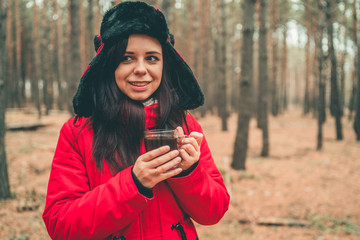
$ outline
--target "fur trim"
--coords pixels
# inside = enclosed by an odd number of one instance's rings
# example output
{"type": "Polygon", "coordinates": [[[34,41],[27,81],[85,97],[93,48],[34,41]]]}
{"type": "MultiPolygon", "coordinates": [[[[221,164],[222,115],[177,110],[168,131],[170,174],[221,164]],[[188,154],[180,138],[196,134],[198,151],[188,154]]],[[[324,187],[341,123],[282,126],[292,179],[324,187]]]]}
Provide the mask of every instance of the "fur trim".
{"type": "Polygon", "coordinates": [[[158,39],[162,46],[169,49],[171,60],[176,68],[172,69],[177,73],[178,79],[173,80],[179,96],[179,104],[182,109],[187,110],[196,108],[204,103],[204,96],[192,71],[185,61],[175,49],[173,46],[175,42],[174,37],[169,32],[165,18],[161,11],[143,2],[134,2],[128,1],[117,5],[105,13],[101,26],[100,35],[94,38],[94,45],[97,53],[89,65],[84,72],[80,80],[80,83],[73,99],[74,112],[80,117],[89,117],[93,113],[94,105],[92,97],[92,92],[94,81],[102,81],[98,74],[102,71],[102,64],[105,60],[106,54],[109,48],[121,38],[126,38],[131,34],[137,33],[141,34],[145,34],[158,39]]]}

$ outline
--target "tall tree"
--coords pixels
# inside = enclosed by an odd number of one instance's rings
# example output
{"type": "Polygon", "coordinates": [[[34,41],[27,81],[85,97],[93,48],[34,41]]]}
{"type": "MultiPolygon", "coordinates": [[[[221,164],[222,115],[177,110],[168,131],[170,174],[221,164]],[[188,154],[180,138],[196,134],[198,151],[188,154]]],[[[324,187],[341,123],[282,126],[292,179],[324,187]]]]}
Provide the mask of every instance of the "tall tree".
{"type": "MultiPolygon", "coordinates": [[[[345,63],[347,56],[347,43],[348,35],[347,18],[346,13],[348,9],[348,2],[347,0],[343,0],[344,8],[343,10],[341,23],[342,25],[342,29],[344,29],[343,34],[343,38],[342,36],[344,47],[342,51],[341,51],[339,63],[340,75],[339,73],[340,79],[340,107],[342,112],[344,111],[345,101],[345,63]]],[[[339,39],[341,39],[340,35],[341,31],[339,31],[339,39]]]]}
{"type": "Polygon", "coordinates": [[[41,78],[43,85],[43,101],[45,108],[45,114],[48,115],[51,108],[52,108],[53,98],[53,85],[51,73],[52,71],[51,66],[52,58],[51,60],[52,53],[52,49],[50,40],[51,32],[56,29],[51,29],[50,22],[53,21],[52,13],[49,14],[49,9],[51,9],[48,1],[43,3],[42,10],[42,20],[40,23],[41,33],[42,33],[40,38],[41,40],[41,78]]]}
{"type": "Polygon", "coordinates": [[[9,107],[14,107],[14,93],[13,95],[15,78],[14,75],[15,71],[14,70],[14,65],[13,36],[13,8],[14,2],[10,0],[8,3],[7,21],[5,22],[7,23],[6,28],[6,44],[8,51],[7,50],[8,57],[6,70],[7,72],[7,83],[6,81],[7,86],[8,96],[6,100],[8,108],[9,107]]]}
{"type": "Polygon", "coordinates": [[[280,95],[279,102],[280,111],[282,112],[286,110],[287,110],[288,101],[287,103],[288,95],[287,89],[288,87],[288,81],[287,77],[288,71],[288,59],[287,54],[288,56],[287,36],[288,30],[287,23],[289,19],[288,13],[290,9],[288,0],[282,0],[281,3],[281,16],[282,32],[283,36],[282,41],[282,48],[281,69],[281,77],[280,75],[281,83],[281,88],[280,86],[281,91],[279,95],[280,95]]]}
{"type": "Polygon", "coordinates": [[[21,86],[25,84],[20,80],[22,80],[21,75],[21,37],[22,29],[21,18],[20,14],[21,14],[19,6],[19,1],[15,1],[14,3],[15,23],[15,28],[16,38],[15,42],[16,50],[16,55],[15,53],[16,60],[15,64],[16,66],[14,86],[14,93],[13,93],[15,97],[14,101],[17,107],[21,108],[22,106],[23,99],[22,98],[21,90],[21,86]]]}
{"type": "Polygon", "coordinates": [[[194,61],[194,44],[196,40],[194,37],[195,34],[193,30],[195,16],[194,9],[194,1],[190,0],[186,0],[185,5],[186,3],[186,10],[184,14],[185,19],[188,19],[188,21],[184,21],[184,33],[188,36],[187,47],[187,54],[185,51],[185,53],[188,57],[187,56],[188,62],[190,67],[193,67],[194,61]]]}
{"type": "Polygon", "coordinates": [[[209,94],[208,103],[208,110],[210,110],[213,114],[213,110],[217,107],[218,107],[217,94],[218,85],[217,85],[219,81],[217,80],[220,78],[219,69],[217,64],[220,58],[220,42],[219,44],[220,38],[219,34],[220,24],[220,14],[219,1],[210,1],[211,3],[211,25],[212,33],[211,35],[212,39],[212,43],[211,41],[213,52],[211,62],[210,70],[212,71],[211,74],[209,85],[209,89],[208,94],[209,94]]]}
{"type": "MultiPolygon", "coordinates": [[[[77,85],[80,78],[81,71],[81,67],[80,44],[80,19],[79,10],[80,8],[78,0],[70,0],[70,27],[70,45],[71,49],[70,54],[71,58],[70,73],[69,81],[68,83],[69,89],[68,89],[70,96],[73,96],[77,85]]],[[[73,113],[73,109],[71,99],[71,97],[68,102],[68,109],[70,113],[73,113]]]]}
{"type": "Polygon", "coordinates": [[[238,24],[240,19],[238,19],[240,15],[239,11],[240,7],[236,0],[232,0],[230,7],[230,10],[228,16],[230,16],[230,30],[229,34],[230,42],[228,45],[229,50],[228,51],[228,63],[229,68],[228,73],[230,94],[230,99],[228,100],[228,104],[230,107],[230,113],[238,110],[238,101],[237,99],[239,95],[239,88],[231,86],[237,86],[239,77],[238,76],[240,63],[239,60],[241,56],[240,51],[239,45],[240,39],[238,27],[241,24],[238,24]]]}
{"type": "Polygon", "coordinates": [[[5,44],[6,40],[6,28],[8,4],[8,1],[4,0],[0,0],[0,56],[2,56],[0,59],[0,199],[10,198],[10,189],[7,164],[5,148],[5,120],[6,98],[7,93],[6,88],[6,80],[7,78],[5,68],[6,70],[6,65],[7,57],[5,44]]]}
{"type": "Polygon", "coordinates": [[[258,70],[259,74],[258,95],[258,125],[262,130],[262,147],[261,156],[268,156],[269,154],[268,117],[268,67],[267,44],[267,0],[260,0],[260,19],[259,42],[259,62],[258,60],[259,65],[258,70]]]}
{"type": "Polygon", "coordinates": [[[323,145],[323,124],[325,121],[325,82],[323,74],[323,70],[324,60],[325,57],[323,51],[323,32],[325,27],[324,24],[325,21],[323,11],[324,7],[321,1],[318,1],[317,4],[318,11],[318,15],[316,31],[316,47],[315,51],[318,58],[318,92],[318,114],[317,118],[318,125],[317,146],[317,150],[321,150],[323,145]]]}
{"type": "Polygon", "coordinates": [[[272,0],[271,3],[271,30],[272,36],[271,40],[272,48],[272,61],[271,82],[271,113],[275,116],[277,116],[279,112],[279,93],[278,89],[279,85],[278,80],[278,36],[277,32],[279,24],[279,15],[278,0],[272,0]]]}
{"type": "Polygon", "coordinates": [[[86,13],[83,2],[84,2],[84,0],[80,0],[79,9],[79,15],[80,29],[79,27],[80,33],[79,32],[80,38],[80,51],[81,65],[81,69],[83,70],[87,67],[88,63],[87,54],[86,55],[87,44],[88,40],[86,34],[86,22],[85,13],[86,13]]]}
{"type": "Polygon", "coordinates": [[[164,14],[166,18],[167,24],[168,22],[169,29],[173,29],[173,15],[172,10],[173,12],[172,3],[174,1],[168,0],[162,0],[161,3],[160,8],[161,10],[164,14]]]}
{"type": "Polygon", "coordinates": [[[86,59],[87,59],[86,63],[90,62],[93,57],[95,52],[93,47],[93,43],[92,41],[94,38],[96,34],[97,33],[93,31],[95,23],[94,22],[94,1],[92,0],[88,0],[88,11],[86,19],[86,21],[87,37],[86,35],[87,40],[91,43],[85,48],[86,54],[86,59]]]}
{"type": "Polygon", "coordinates": [[[40,35],[38,10],[38,6],[37,5],[36,0],[34,0],[33,3],[33,38],[34,46],[33,50],[34,54],[33,53],[34,59],[34,76],[32,80],[31,87],[32,85],[32,99],[35,104],[38,111],[38,118],[41,118],[42,113],[41,112],[41,108],[39,90],[39,83],[41,76],[41,71],[40,73],[41,67],[40,46],[40,35]]]}
{"type": "MultiPolygon", "coordinates": [[[[354,36],[355,44],[357,47],[357,67],[356,65],[357,73],[357,83],[355,99],[355,111],[354,128],[356,135],[357,142],[358,141],[360,141],[360,42],[356,35],[356,39],[354,36]]],[[[354,20],[358,19],[357,18],[356,5],[356,0],[354,0],[353,7],[354,14],[353,12],[354,20]]],[[[354,27],[354,32],[358,32],[360,30],[356,27],[358,26],[356,24],[354,27]]]]}
{"type": "Polygon", "coordinates": [[[249,123],[252,115],[253,99],[253,50],[254,20],[255,4],[257,0],[243,0],[243,38],[242,55],[241,70],[240,89],[239,108],[237,129],[234,147],[234,152],[231,167],[235,169],[245,169],[245,165],[247,153],[248,143],[249,123]]]}
{"type": "MultiPolygon", "coordinates": [[[[205,96],[208,96],[209,75],[210,57],[209,51],[211,39],[210,24],[209,18],[210,20],[210,0],[203,0],[203,5],[201,21],[201,28],[200,28],[202,32],[200,38],[202,39],[201,44],[202,50],[203,48],[202,55],[202,68],[201,66],[202,71],[200,81],[201,87],[203,91],[205,96]]],[[[205,116],[207,108],[207,102],[209,101],[205,101],[204,106],[200,107],[201,116],[205,116]]]]}
{"type": "Polygon", "coordinates": [[[218,86],[217,92],[218,91],[217,97],[218,103],[218,112],[220,117],[222,121],[222,131],[227,131],[228,127],[227,124],[227,120],[229,115],[228,111],[227,94],[227,85],[226,62],[226,47],[227,39],[226,34],[227,36],[226,29],[226,5],[225,0],[221,0],[220,3],[220,22],[221,28],[220,26],[221,32],[220,30],[219,53],[220,61],[216,62],[219,69],[218,75],[220,77],[217,79],[219,88],[218,86]]]}
{"type": "Polygon", "coordinates": [[[327,24],[328,42],[329,48],[328,53],[330,58],[331,64],[331,70],[330,81],[331,85],[330,98],[330,111],[332,116],[335,117],[336,126],[336,130],[337,140],[343,140],[342,129],[341,118],[343,114],[340,107],[340,100],[337,73],[337,60],[335,52],[333,31],[334,15],[335,13],[334,8],[335,0],[326,0],[326,16],[327,24]]]}
{"type": "Polygon", "coordinates": [[[20,3],[23,3],[19,5],[21,14],[20,18],[21,32],[21,64],[20,62],[21,68],[21,94],[20,92],[21,97],[21,101],[23,105],[28,103],[28,95],[26,90],[26,86],[29,86],[29,79],[33,79],[32,70],[33,68],[31,67],[33,59],[32,54],[33,54],[32,50],[33,46],[32,37],[32,9],[27,7],[25,3],[24,5],[22,0],[20,3]]]}
{"type": "MultiPolygon", "coordinates": [[[[354,61],[354,69],[352,73],[352,88],[349,105],[349,119],[352,119],[353,111],[355,110],[356,106],[356,102],[357,82],[357,76],[359,75],[359,71],[360,71],[357,67],[357,59],[355,56],[354,61]]],[[[352,20],[353,26],[353,42],[356,47],[357,45],[358,40],[357,29],[357,9],[356,5],[357,1],[355,0],[353,0],[352,8],[353,12],[352,16],[353,16],[352,20]]]]}
{"type": "Polygon", "coordinates": [[[310,82],[311,72],[310,57],[311,51],[310,47],[311,39],[311,27],[310,0],[305,0],[305,13],[304,15],[306,28],[307,38],[305,49],[305,91],[304,96],[303,113],[307,115],[310,111],[310,86],[309,88],[310,82]]]}
{"type": "Polygon", "coordinates": [[[193,0],[192,3],[193,9],[192,7],[193,15],[193,23],[191,27],[190,25],[191,30],[193,33],[193,40],[192,38],[193,44],[193,50],[191,53],[193,61],[192,65],[192,69],[193,69],[195,75],[197,76],[199,65],[199,40],[198,42],[199,36],[199,10],[198,5],[200,1],[201,0],[193,0]]]}
{"type": "Polygon", "coordinates": [[[53,33],[55,37],[54,48],[54,65],[55,77],[57,85],[58,92],[57,101],[57,106],[59,110],[63,110],[64,106],[65,97],[64,90],[64,81],[65,76],[64,59],[64,38],[63,21],[62,23],[63,18],[61,16],[60,18],[61,12],[60,7],[58,2],[57,0],[53,0],[52,5],[54,10],[54,14],[57,18],[56,19],[55,26],[53,26],[53,30],[57,29],[53,33]]]}

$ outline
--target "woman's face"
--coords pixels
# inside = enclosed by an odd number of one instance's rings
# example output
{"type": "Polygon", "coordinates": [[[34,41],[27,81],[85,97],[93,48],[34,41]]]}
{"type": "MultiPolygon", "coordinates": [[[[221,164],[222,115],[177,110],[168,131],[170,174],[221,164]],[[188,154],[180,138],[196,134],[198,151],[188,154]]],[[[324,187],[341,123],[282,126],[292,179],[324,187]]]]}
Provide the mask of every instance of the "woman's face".
{"type": "Polygon", "coordinates": [[[149,98],[158,88],[161,82],[163,66],[163,62],[162,47],[158,40],[149,36],[141,34],[133,34],[129,36],[127,47],[124,55],[124,59],[118,66],[115,71],[115,77],[116,83],[120,90],[130,98],[137,101],[143,101],[149,98]]]}

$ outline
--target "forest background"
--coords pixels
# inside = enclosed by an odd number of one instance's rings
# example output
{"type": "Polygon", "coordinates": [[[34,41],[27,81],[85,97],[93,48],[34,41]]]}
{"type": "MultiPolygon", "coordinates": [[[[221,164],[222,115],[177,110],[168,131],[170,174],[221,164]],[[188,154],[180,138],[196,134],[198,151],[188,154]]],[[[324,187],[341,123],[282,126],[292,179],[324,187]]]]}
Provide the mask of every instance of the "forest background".
{"type": "MultiPolygon", "coordinates": [[[[203,125],[218,165],[232,194],[231,211],[215,231],[199,226],[202,240],[218,234],[226,239],[342,239],[360,239],[360,189],[359,185],[360,159],[360,79],[359,0],[152,0],[144,1],[161,9],[175,38],[175,46],[193,70],[205,95],[205,104],[193,112],[203,125]],[[288,183],[296,180],[300,185],[305,178],[315,194],[311,202],[319,202],[312,210],[311,203],[290,201],[279,208],[280,202],[297,187],[288,183]],[[269,199],[255,193],[268,195],[272,180],[282,186],[280,197],[269,199]],[[305,169],[312,171],[318,160],[321,166],[334,164],[334,175],[329,178],[329,169],[325,168],[311,176],[304,174],[305,169]],[[283,180],[283,176],[294,177],[282,171],[291,171],[289,163],[303,164],[295,167],[302,169],[299,179],[283,180]],[[246,202],[249,195],[258,197],[258,201],[252,199],[249,207],[246,202]],[[332,186],[331,193],[324,189],[324,184],[332,186]],[[324,212],[321,195],[328,206],[324,212]],[[280,209],[288,210],[275,213],[269,209],[280,209]],[[287,161],[279,165],[277,158],[287,161]],[[338,201],[334,195],[346,198],[338,201]],[[284,145],[293,151],[279,148],[284,145]],[[343,185],[329,183],[329,179],[343,185]],[[308,210],[297,211],[298,206],[308,210]],[[286,230],[277,231],[280,225],[286,230]],[[254,187],[257,182],[260,188],[254,187]]],[[[21,224],[14,216],[26,218],[28,222],[41,222],[41,213],[50,165],[58,131],[62,123],[73,114],[71,101],[82,73],[95,54],[93,39],[99,32],[102,17],[106,10],[121,1],[91,0],[0,0],[0,198],[11,199],[0,201],[0,239],[46,239],[44,226],[40,223],[36,226],[21,224]],[[42,143],[30,144],[31,150],[18,146],[23,138],[28,138],[27,144],[35,138],[42,143]],[[38,177],[39,186],[26,184],[34,177],[38,177]],[[23,157],[38,152],[27,164],[23,157]],[[45,149],[50,156],[45,157],[38,153],[45,149]]],[[[304,190],[309,195],[309,186],[304,190]]]]}

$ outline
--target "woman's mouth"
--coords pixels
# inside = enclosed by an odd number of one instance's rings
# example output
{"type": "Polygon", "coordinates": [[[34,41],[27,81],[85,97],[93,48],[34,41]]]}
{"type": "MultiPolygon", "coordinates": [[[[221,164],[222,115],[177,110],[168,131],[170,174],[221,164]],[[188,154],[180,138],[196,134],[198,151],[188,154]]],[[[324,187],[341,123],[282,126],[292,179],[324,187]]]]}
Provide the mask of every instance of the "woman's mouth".
{"type": "Polygon", "coordinates": [[[139,82],[141,81],[137,81],[135,82],[128,82],[132,85],[138,87],[143,87],[149,84],[151,82],[147,81],[143,81],[139,82]]]}

